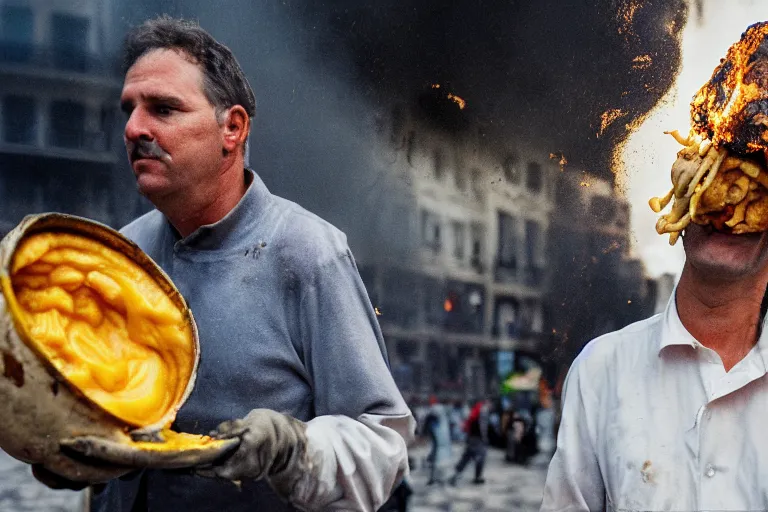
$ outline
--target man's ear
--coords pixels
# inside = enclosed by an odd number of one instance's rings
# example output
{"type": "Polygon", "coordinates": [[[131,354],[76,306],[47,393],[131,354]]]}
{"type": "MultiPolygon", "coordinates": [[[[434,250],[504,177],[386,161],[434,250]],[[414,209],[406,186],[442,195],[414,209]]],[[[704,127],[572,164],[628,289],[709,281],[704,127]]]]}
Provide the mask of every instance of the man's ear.
{"type": "Polygon", "coordinates": [[[250,119],[247,113],[243,107],[239,105],[234,105],[226,111],[222,125],[221,125],[223,137],[223,150],[227,153],[231,153],[237,149],[243,147],[248,135],[250,126],[250,119]]]}

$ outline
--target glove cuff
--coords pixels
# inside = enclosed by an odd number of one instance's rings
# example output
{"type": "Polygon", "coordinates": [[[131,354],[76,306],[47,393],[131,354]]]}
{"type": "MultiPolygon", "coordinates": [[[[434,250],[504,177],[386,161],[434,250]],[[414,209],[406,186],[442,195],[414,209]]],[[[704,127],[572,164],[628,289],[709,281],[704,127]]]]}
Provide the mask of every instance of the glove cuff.
{"type": "Polygon", "coordinates": [[[288,501],[297,483],[307,474],[312,474],[313,465],[308,454],[307,446],[306,423],[289,416],[284,416],[290,426],[281,432],[293,438],[290,443],[291,450],[286,451],[285,456],[274,462],[267,475],[267,479],[272,488],[284,499],[288,501]]]}

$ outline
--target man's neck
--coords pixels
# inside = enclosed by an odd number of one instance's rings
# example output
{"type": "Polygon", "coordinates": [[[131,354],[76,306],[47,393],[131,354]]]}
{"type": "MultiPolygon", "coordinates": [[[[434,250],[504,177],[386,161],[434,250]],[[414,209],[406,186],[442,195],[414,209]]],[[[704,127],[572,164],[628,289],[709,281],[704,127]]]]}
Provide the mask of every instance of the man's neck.
{"type": "Polygon", "coordinates": [[[221,171],[209,185],[203,186],[196,184],[193,192],[160,205],[156,205],[182,237],[186,237],[202,226],[212,224],[222,219],[235,207],[245,194],[249,184],[246,180],[242,161],[221,171]]]}
{"type": "Polygon", "coordinates": [[[765,273],[734,281],[718,281],[708,278],[686,263],[678,285],[675,299],[680,320],[691,335],[703,345],[718,353],[727,372],[742,359],[756,343],[760,332],[760,308],[768,277],[765,273]]]}

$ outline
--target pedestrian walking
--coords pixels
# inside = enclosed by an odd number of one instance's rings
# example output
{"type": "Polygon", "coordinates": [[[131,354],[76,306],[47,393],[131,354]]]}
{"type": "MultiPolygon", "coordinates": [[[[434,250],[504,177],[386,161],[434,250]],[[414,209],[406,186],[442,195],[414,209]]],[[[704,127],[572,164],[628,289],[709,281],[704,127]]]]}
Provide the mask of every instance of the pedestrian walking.
{"type": "Polygon", "coordinates": [[[431,450],[427,458],[427,460],[430,465],[430,477],[427,485],[442,484],[445,482],[445,478],[451,459],[451,441],[448,415],[443,405],[438,402],[435,396],[430,397],[430,407],[425,420],[425,427],[430,437],[432,444],[431,450]]]}
{"type": "Polygon", "coordinates": [[[477,402],[471,411],[469,416],[465,425],[465,430],[467,434],[467,439],[464,452],[455,469],[455,473],[450,480],[450,484],[455,486],[460,476],[468,464],[473,460],[475,464],[475,477],[472,483],[479,484],[484,484],[483,474],[488,442],[488,432],[490,409],[490,402],[487,400],[482,400],[477,402]]]}

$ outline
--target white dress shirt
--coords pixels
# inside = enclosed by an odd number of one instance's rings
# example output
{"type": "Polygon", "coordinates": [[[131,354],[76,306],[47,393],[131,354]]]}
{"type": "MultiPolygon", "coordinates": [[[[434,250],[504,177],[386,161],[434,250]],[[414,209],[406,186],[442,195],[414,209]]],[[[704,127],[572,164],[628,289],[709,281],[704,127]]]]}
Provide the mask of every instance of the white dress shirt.
{"type": "Polygon", "coordinates": [[[768,338],[764,327],[757,345],[727,374],[717,353],[703,346],[685,329],[678,315],[673,295],[664,313],[598,338],[588,344],[572,365],[565,383],[562,419],[555,453],[550,465],[541,511],[681,511],[704,510],[768,511],[768,338]]]}

